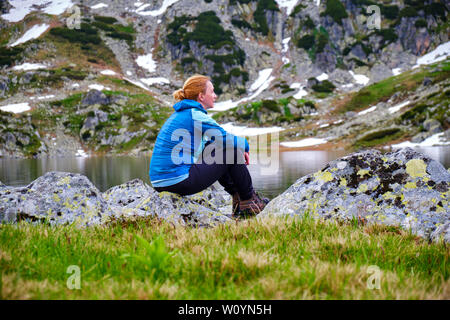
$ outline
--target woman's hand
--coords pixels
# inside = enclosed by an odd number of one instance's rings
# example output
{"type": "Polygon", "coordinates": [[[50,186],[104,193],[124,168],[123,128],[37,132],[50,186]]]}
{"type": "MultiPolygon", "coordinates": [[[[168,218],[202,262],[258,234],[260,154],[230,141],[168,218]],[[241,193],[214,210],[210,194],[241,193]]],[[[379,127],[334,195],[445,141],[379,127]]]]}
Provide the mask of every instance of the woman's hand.
{"type": "Polygon", "coordinates": [[[247,152],[244,153],[245,163],[247,165],[249,165],[249,153],[247,152]]]}

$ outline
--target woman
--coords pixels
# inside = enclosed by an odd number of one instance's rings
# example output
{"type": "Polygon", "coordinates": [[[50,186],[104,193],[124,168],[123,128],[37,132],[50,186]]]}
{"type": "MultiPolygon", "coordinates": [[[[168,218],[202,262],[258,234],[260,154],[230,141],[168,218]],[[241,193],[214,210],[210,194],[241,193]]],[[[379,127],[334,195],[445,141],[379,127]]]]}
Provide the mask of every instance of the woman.
{"type": "Polygon", "coordinates": [[[232,213],[236,218],[259,214],[269,201],[261,197],[254,191],[250,174],[246,166],[249,162],[249,144],[245,138],[232,135],[219,126],[205,111],[212,108],[217,97],[212,83],[208,77],[201,75],[195,75],[186,80],[182,89],[176,91],[172,94],[177,102],[173,107],[176,111],[167,119],[157,137],[151,160],[149,173],[151,183],[157,192],[166,191],[183,195],[194,194],[203,190],[218,181],[233,198],[232,213]]]}

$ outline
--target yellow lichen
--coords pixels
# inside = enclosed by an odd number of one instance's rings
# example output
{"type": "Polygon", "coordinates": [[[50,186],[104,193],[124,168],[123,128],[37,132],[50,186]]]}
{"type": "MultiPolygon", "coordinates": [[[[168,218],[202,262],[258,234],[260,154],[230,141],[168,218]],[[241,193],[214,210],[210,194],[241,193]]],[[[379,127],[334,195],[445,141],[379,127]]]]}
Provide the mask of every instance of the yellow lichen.
{"type": "Polygon", "coordinates": [[[386,200],[389,199],[394,199],[397,197],[391,193],[393,192],[387,191],[389,192],[387,192],[381,196],[386,200]]]}
{"type": "Polygon", "coordinates": [[[370,175],[370,171],[366,169],[360,169],[357,174],[362,178],[363,176],[367,174],[370,175]]]}
{"type": "Polygon", "coordinates": [[[427,166],[423,160],[419,159],[412,159],[406,163],[406,172],[412,177],[423,177],[427,174],[426,170],[427,166]]]}
{"type": "Polygon", "coordinates": [[[70,180],[70,177],[66,176],[67,177],[62,178],[58,181],[57,185],[69,184],[70,180]]]}
{"type": "Polygon", "coordinates": [[[412,189],[417,188],[416,183],[414,182],[409,182],[405,184],[405,188],[408,189],[412,189]]]}
{"type": "Polygon", "coordinates": [[[347,187],[347,180],[345,178],[341,178],[340,181],[340,185],[345,187],[346,185],[347,187]]]}
{"type": "Polygon", "coordinates": [[[436,212],[439,213],[445,213],[446,211],[444,208],[438,205],[437,206],[436,212]]]}
{"type": "Polygon", "coordinates": [[[56,194],[53,194],[53,201],[58,202],[62,201],[61,200],[60,197],[56,194]]]}
{"type": "Polygon", "coordinates": [[[362,193],[367,191],[368,189],[368,188],[367,184],[362,184],[358,187],[357,192],[362,193]]]}
{"type": "Polygon", "coordinates": [[[320,171],[314,174],[314,175],[316,178],[316,180],[321,180],[325,182],[327,182],[332,181],[333,177],[331,173],[327,171],[324,172],[320,171]]]}

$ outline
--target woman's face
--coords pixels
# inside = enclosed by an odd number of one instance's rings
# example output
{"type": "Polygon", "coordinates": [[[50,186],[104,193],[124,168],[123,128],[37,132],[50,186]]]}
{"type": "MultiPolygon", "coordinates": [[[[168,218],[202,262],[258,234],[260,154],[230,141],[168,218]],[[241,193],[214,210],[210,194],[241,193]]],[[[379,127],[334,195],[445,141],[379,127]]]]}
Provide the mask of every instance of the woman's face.
{"type": "Polygon", "coordinates": [[[204,108],[204,109],[208,109],[213,108],[215,100],[216,100],[217,96],[214,91],[214,87],[210,80],[206,83],[206,88],[205,93],[200,93],[197,99],[197,101],[201,103],[204,108]]]}

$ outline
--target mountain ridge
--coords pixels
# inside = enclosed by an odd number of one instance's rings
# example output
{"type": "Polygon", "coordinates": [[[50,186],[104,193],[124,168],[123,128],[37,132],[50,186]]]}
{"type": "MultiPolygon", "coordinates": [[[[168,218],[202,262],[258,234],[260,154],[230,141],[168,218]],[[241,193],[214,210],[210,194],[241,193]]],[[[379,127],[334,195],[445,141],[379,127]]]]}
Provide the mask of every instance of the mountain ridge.
{"type": "MultiPolygon", "coordinates": [[[[83,90],[98,89],[109,97],[116,96],[135,99],[148,107],[134,106],[144,113],[153,112],[158,121],[151,117],[143,127],[130,128],[126,117],[112,132],[101,134],[97,140],[94,128],[87,134],[86,120],[103,129],[119,115],[111,116],[112,120],[98,115],[101,105],[94,104],[82,115],[65,115],[66,121],[75,125],[75,130],[62,126],[60,131],[73,134],[81,139],[79,147],[94,151],[101,149],[118,151],[116,146],[105,144],[106,148],[98,148],[101,142],[111,141],[110,136],[122,136],[117,141],[131,142],[136,132],[150,131],[137,142],[147,141],[140,149],[149,150],[158,128],[147,125],[163,121],[156,113],[167,114],[173,101],[171,92],[181,86],[186,76],[198,72],[210,75],[218,92],[223,110],[240,105],[287,99],[296,103],[276,103],[281,110],[280,117],[270,120],[259,111],[265,125],[278,125],[277,118],[288,131],[299,127],[300,116],[314,118],[314,110],[319,110],[318,118],[332,111],[337,99],[346,99],[369,85],[381,82],[401,72],[407,72],[417,65],[419,55],[444,44],[443,54],[449,56],[447,22],[448,9],[443,1],[403,1],[377,2],[368,0],[288,1],[266,1],[236,0],[207,1],[201,0],[157,1],[152,4],[135,1],[58,1],[31,1],[21,8],[20,15],[28,12],[20,21],[10,22],[4,17],[14,16],[16,0],[3,3],[1,20],[0,59],[3,65],[0,80],[0,94],[3,98],[2,105],[31,103],[32,114],[43,108],[52,113],[52,106],[63,106],[82,99],[83,90]],[[381,29],[367,29],[368,15],[364,8],[376,4],[381,8],[381,29]],[[36,24],[45,30],[29,40],[13,46],[36,24]],[[44,64],[46,69],[13,70],[26,62],[44,64]],[[69,29],[77,12],[72,5],[79,7],[80,29],[69,29]],[[141,99],[142,89],[149,98],[141,99]]],[[[5,154],[21,153],[19,144],[13,151],[3,147],[5,154]]],[[[448,129],[446,117],[439,116],[442,130],[448,129]]],[[[72,105],[64,112],[81,112],[79,106],[72,105]]],[[[114,104],[112,108],[102,107],[107,114],[113,109],[124,107],[114,104]]],[[[448,82],[445,78],[439,80],[444,91],[448,82]]],[[[35,127],[37,131],[46,134],[45,128],[35,127]]],[[[10,137],[2,140],[18,143],[10,137]]],[[[33,155],[47,152],[42,149],[33,155]]]]}

